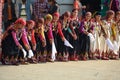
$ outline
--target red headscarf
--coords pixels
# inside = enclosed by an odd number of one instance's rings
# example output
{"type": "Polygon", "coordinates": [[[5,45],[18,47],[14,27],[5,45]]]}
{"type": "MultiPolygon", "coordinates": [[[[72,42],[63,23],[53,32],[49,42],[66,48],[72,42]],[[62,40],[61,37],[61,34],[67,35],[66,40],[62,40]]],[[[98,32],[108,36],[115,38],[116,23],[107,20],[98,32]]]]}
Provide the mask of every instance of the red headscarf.
{"type": "Polygon", "coordinates": [[[20,18],[16,20],[15,23],[16,24],[21,24],[25,26],[26,25],[26,21],[24,19],[20,18]]]}

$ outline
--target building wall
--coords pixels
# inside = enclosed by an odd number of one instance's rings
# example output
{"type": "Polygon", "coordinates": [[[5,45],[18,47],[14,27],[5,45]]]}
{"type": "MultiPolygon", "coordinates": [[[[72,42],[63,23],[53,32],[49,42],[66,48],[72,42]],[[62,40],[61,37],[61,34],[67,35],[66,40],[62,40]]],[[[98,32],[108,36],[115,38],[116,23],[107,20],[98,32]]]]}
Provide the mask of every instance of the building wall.
{"type": "Polygon", "coordinates": [[[73,1],[75,0],[56,0],[60,7],[60,14],[62,14],[66,11],[72,11],[73,7],[73,1]]]}

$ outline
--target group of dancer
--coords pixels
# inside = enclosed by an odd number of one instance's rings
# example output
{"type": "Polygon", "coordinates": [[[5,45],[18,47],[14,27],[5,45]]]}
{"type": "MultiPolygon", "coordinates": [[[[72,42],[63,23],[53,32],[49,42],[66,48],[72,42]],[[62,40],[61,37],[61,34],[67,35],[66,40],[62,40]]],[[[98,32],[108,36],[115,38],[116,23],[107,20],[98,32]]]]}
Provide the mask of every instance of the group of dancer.
{"type": "Polygon", "coordinates": [[[81,18],[78,17],[78,11],[77,9],[73,9],[71,13],[67,10],[62,16],[57,12],[56,12],[52,15],[48,14],[43,18],[41,18],[35,21],[31,20],[27,21],[21,18],[17,19],[13,24],[9,26],[7,30],[4,32],[2,40],[2,58],[1,60],[2,64],[10,64],[15,65],[33,63],[47,62],[62,61],[73,61],[84,60],[88,60],[93,59],[91,60],[101,59],[105,60],[114,59],[118,59],[119,57],[120,34],[120,11],[114,13],[114,11],[110,10],[106,12],[106,17],[102,18],[100,13],[98,12],[93,16],[91,12],[86,12],[85,16],[81,18]]]}

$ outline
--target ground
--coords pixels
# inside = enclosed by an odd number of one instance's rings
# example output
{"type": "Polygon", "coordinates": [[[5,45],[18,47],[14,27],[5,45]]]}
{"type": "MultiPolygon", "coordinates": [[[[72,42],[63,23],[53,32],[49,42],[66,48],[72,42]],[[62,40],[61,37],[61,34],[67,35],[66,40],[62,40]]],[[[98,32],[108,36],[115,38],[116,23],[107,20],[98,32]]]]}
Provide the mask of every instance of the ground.
{"type": "Polygon", "coordinates": [[[13,66],[0,65],[0,80],[120,80],[120,60],[107,60],[109,61],[102,60],[98,60],[92,61],[94,60],[91,60],[87,61],[79,61],[75,62],[71,61],[67,62],[56,62],[52,63],[48,62],[48,63],[31,64],[27,65],[13,66]]]}

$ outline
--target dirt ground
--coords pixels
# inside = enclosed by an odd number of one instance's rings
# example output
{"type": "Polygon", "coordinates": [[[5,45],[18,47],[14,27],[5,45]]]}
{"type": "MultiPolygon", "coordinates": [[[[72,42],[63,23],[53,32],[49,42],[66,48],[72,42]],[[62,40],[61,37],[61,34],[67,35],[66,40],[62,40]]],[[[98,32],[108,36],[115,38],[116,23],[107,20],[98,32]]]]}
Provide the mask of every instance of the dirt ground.
{"type": "Polygon", "coordinates": [[[11,66],[1,65],[0,63],[0,80],[120,80],[120,60],[107,60],[109,61],[101,60],[94,60],[96,61],[91,60],[89,61],[83,61],[71,62],[73,61],[65,62],[59,62],[49,63],[51,62],[45,63],[33,64],[25,65],[15,66],[11,66]]]}

